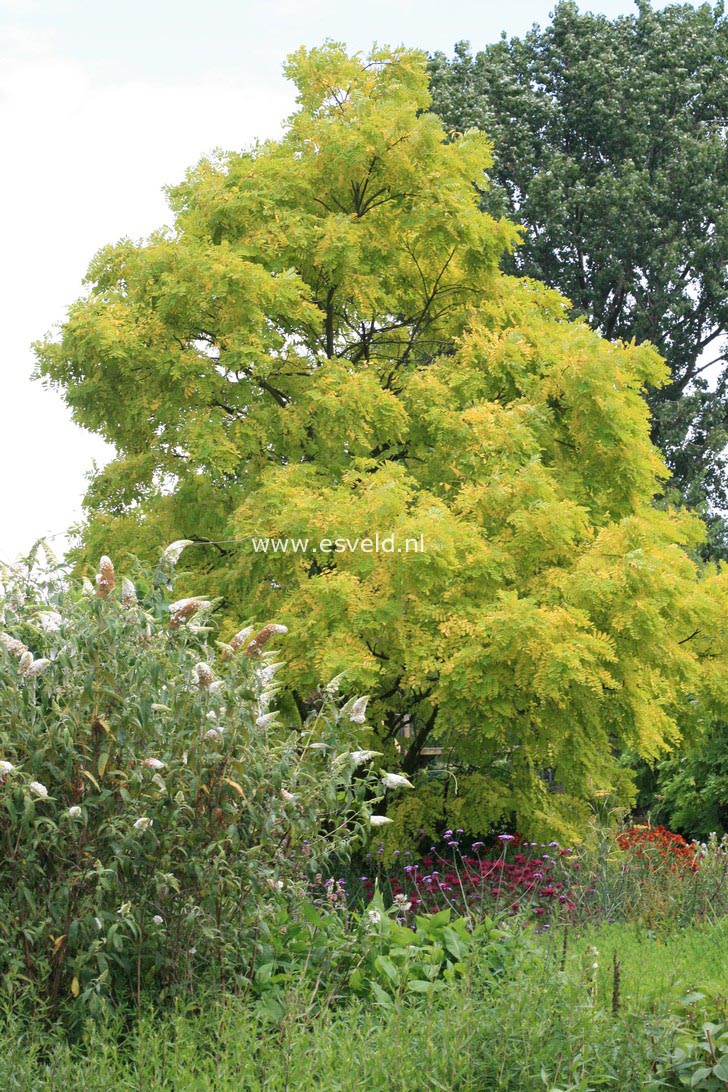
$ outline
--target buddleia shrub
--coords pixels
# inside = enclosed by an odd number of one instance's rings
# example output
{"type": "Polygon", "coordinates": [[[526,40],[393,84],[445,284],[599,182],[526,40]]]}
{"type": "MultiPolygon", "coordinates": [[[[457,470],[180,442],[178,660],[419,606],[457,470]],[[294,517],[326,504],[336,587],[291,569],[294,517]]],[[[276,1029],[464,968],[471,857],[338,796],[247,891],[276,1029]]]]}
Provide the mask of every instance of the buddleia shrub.
{"type": "Polygon", "coordinates": [[[242,989],[252,974],[260,926],[286,902],[295,906],[311,876],[346,856],[366,835],[376,787],[366,770],[370,752],[349,753],[354,740],[365,731],[363,699],[342,704],[330,685],[302,727],[290,728],[275,710],[277,653],[271,649],[285,638],[285,627],[270,624],[242,629],[228,644],[215,640],[214,604],[198,597],[172,602],[171,574],[118,581],[111,560],[103,558],[94,588],[22,567],[4,575],[0,655],[0,978],[4,992],[19,1002],[24,997],[74,1021],[153,995],[159,1000],[194,991],[203,983],[242,989]]]}

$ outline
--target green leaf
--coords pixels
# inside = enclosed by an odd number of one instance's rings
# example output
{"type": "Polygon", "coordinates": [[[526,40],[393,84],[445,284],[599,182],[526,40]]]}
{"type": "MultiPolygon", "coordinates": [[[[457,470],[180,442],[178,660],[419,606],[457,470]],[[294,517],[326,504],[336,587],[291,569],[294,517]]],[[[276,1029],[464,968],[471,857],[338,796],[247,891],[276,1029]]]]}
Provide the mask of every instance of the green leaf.
{"type": "Polygon", "coordinates": [[[712,1070],[713,1075],[721,1080],[728,1082],[728,1054],[719,1060],[712,1070]]]}
{"type": "Polygon", "coordinates": [[[392,1007],[392,999],[380,985],[375,980],[370,980],[370,988],[377,1004],[388,1009],[392,1007]]]}
{"type": "Polygon", "coordinates": [[[459,935],[451,927],[445,927],[442,931],[442,935],[445,946],[452,956],[457,960],[462,960],[467,954],[467,946],[459,935]]]}
{"type": "Polygon", "coordinates": [[[434,982],[417,979],[408,981],[407,986],[407,990],[414,993],[423,994],[431,994],[435,988],[434,982]]]}
{"type": "Polygon", "coordinates": [[[399,971],[391,960],[386,955],[378,955],[375,960],[375,967],[381,971],[396,985],[399,981],[399,971]]]}
{"type": "Polygon", "coordinates": [[[307,921],[318,928],[325,928],[325,922],[318,910],[311,904],[304,903],[300,907],[300,912],[307,921]]]}

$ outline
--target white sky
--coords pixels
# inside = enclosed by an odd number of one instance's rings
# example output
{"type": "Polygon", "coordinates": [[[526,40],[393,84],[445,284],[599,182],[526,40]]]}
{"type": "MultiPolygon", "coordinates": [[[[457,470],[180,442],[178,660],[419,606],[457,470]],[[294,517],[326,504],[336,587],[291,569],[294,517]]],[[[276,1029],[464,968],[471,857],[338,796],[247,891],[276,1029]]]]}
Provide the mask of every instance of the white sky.
{"type": "MultiPolygon", "coordinates": [[[[293,92],[280,73],[286,55],[301,44],[316,45],[328,37],[366,51],[374,41],[450,51],[457,40],[468,39],[478,49],[504,31],[521,34],[534,22],[547,22],[552,0],[512,0],[508,6],[487,0],[375,0],[359,6],[336,0],[205,0],[129,0],[123,5],[88,0],[0,0],[0,144],[5,156],[0,178],[0,312],[2,319],[0,370],[0,560],[10,561],[42,535],[59,535],[80,516],[86,474],[111,454],[100,439],[74,426],[61,399],[30,378],[34,360],[29,346],[64,318],[66,309],[81,292],[84,273],[95,250],[126,235],[140,239],[169,218],[160,187],[181,178],[186,168],[217,147],[239,149],[258,138],[274,137],[293,106],[293,92]]],[[[629,0],[592,0],[581,5],[613,16],[635,10],[629,0]]]]}

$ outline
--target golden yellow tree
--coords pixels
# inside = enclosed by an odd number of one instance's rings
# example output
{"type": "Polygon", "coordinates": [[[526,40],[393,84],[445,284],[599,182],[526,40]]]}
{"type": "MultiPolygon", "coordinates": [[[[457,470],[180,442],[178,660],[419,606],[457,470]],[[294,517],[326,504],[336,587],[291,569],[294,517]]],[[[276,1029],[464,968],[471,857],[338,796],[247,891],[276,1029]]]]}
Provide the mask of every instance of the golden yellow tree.
{"type": "MultiPolygon", "coordinates": [[[[667,375],[654,349],[604,341],[583,322],[567,322],[565,299],[538,283],[503,275],[498,260],[517,243],[517,229],[480,212],[488,140],[475,131],[449,143],[429,106],[425,58],[416,52],[379,50],[364,59],[332,44],[291,57],[287,71],[299,87],[299,105],[282,140],[199,164],[170,195],[176,226],[141,245],[124,242],[101,251],[90,268],[90,294],[74,306],[58,340],[39,346],[40,372],[62,389],[78,420],[116,443],[119,455],[90,486],[83,553],[150,554],[172,538],[196,538],[190,581],[225,596],[231,617],[279,618],[290,626],[288,680],[301,705],[319,682],[344,670],[356,692],[368,691],[378,742],[392,748],[407,715],[411,726],[402,765],[413,772],[425,744],[437,739],[458,769],[448,805],[450,815],[477,830],[510,813],[522,824],[565,831],[578,825],[594,792],[629,793],[629,774],[618,761],[625,748],[653,758],[678,738],[679,725],[702,717],[703,660],[712,653],[725,583],[715,575],[712,597],[687,553],[701,534],[699,522],[653,506],[665,467],[651,443],[643,389],[667,375]],[[396,544],[388,551],[361,545],[378,534],[396,544]]],[[[401,824],[430,826],[441,799],[427,784],[400,805],[401,824]]],[[[721,701],[722,674],[712,665],[711,700],[721,701]]]]}

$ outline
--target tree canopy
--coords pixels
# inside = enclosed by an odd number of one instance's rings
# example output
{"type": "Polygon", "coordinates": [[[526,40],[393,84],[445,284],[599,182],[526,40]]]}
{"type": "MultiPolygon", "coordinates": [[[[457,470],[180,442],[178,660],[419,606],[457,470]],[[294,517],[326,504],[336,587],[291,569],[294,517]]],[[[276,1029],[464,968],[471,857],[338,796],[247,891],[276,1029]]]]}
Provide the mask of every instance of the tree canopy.
{"type": "MultiPolygon", "coordinates": [[[[139,244],[124,240],[99,252],[90,267],[88,294],[73,306],[59,336],[38,346],[40,373],[61,389],[77,420],[117,445],[118,457],[91,482],[80,563],[112,549],[116,558],[155,556],[160,543],[187,537],[188,592],[200,585],[225,598],[231,625],[274,617],[288,625],[286,678],[303,708],[320,682],[346,670],[353,691],[368,694],[379,749],[391,756],[398,742],[405,771],[415,771],[423,746],[436,740],[453,760],[449,815],[479,830],[509,813],[531,829],[574,830],[595,793],[630,793],[622,751],[655,757],[678,738],[679,732],[725,702],[722,617],[726,578],[710,570],[701,581],[687,552],[701,537],[699,520],[652,504],[665,470],[651,439],[644,389],[668,376],[654,348],[604,340],[583,321],[569,321],[565,298],[531,279],[501,272],[501,257],[516,245],[518,229],[480,209],[491,145],[478,131],[451,140],[429,107],[426,58],[418,52],[377,50],[363,59],[332,43],[291,56],[286,71],[299,87],[298,105],[281,140],[202,162],[169,192],[175,227],[139,244]],[[394,551],[322,547],[321,540],[374,538],[395,535],[394,551]],[[308,550],[255,550],[255,536],[309,540],[308,550]]],[[[428,781],[398,806],[398,827],[428,829],[440,797],[428,781]]]]}
{"type": "Polygon", "coordinates": [[[656,12],[646,0],[638,0],[636,13],[611,21],[604,16],[581,12],[568,0],[557,5],[551,23],[522,37],[491,44],[474,56],[465,42],[457,44],[452,60],[439,53],[430,59],[434,108],[449,130],[485,129],[495,142],[495,162],[489,172],[493,185],[485,205],[500,210],[525,227],[524,242],[506,261],[507,270],[537,278],[563,292],[583,316],[607,338],[650,340],[670,365],[670,382],[650,395],[654,440],[662,449],[685,502],[709,515],[711,553],[728,557],[725,515],[728,505],[728,373],[726,353],[728,322],[728,25],[721,5],[672,5],[656,12]]]}

